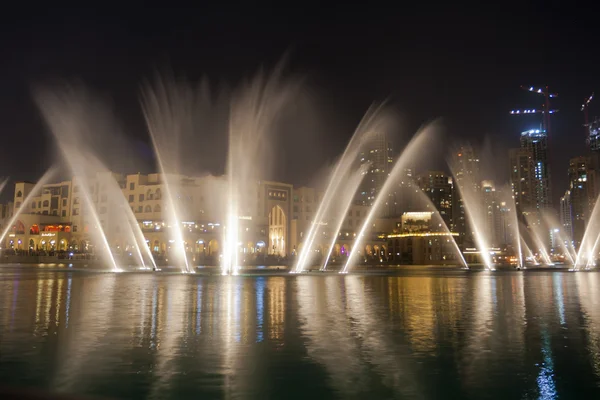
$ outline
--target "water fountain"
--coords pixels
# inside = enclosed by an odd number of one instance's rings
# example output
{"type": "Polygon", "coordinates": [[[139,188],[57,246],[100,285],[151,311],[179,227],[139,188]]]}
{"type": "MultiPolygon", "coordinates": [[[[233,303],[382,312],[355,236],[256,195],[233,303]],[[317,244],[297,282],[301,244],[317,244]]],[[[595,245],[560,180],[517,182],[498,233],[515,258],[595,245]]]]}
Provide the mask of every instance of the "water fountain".
{"type": "Polygon", "coordinates": [[[239,216],[250,215],[257,207],[256,196],[249,195],[256,192],[256,184],[270,173],[271,167],[268,161],[272,159],[273,129],[285,107],[289,106],[299,89],[299,82],[292,80],[283,81],[281,74],[283,66],[279,66],[271,75],[260,73],[252,80],[243,85],[240,90],[233,95],[230,107],[228,152],[226,170],[228,185],[227,209],[222,266],[222,274],[238,274],[240,266],[239,259],[239,216]]]}
{"type": "Polygon", "coordinates": [[[295,267],[291,272],[294,273],[300,273],[305,270],[309,261],[309,256],[312,252],[315,238],[317,234],[319,224],[324,218],[331,205],[340,185],[343,180],[342,177],[347,174],[352,165],[357,161],[359,153],[363,147],[376,133],[386,129],[390,121],[389,116],[385,111],[383,105],[373,105],[369,109],[359,124],[345,150],[335,167],[330,179],[323,198],[316,213],[315,218],[307,235],[302,249],[295,267]]]}
{"type": "Polygon", "coordinates": [[[512,232],[513,246],[517,249],[518,267],[522,269],[526,268],[523,254],[524,254],[522,246],[522,239],[519,228],[519,223],[517,207],[515,202],[515,198],[512,189],[512,187],[506,186],[503,191],[503,193],[508,193],[511,195],[507,195],[505,201],[509,206],[507,209],[509,214],[510,220],[510,227],[512,228],[512,232]]]}
{"type": "MultiPolygon", "coordinates": [[[[338,236],[349,210],[357,190],[369,166],[364,166],[351,174],[347,181],[347,182],[341,193],[341,198],[343,202],[339,210],[338,215],[333,219],[337,221],[335,226],[335,230],[331,232],[332,239],[329,245],[327,254],[324,262],[320,269],[321,271],[325,271],[335,246],[336,241],[338,240],[338,236]]],[[[335,212],[335,210],[331,210],[330,212],[335,212]]],[[[346,176],[342,179],[346,180],[346,176]]]]}
{"type": "Polygon", "coordinates": [[[154,150],[158,167],[161,174],[165,195],[166,205],[165,209],[167,223],[174,237],[173,242],[174,249],[170,256],[170,260],[177,266],[181,267],[182,273],[193,273],[194,271],[187,258],[184,239],[181,230],[180,210],[176,201],[175,189],[178,183],[175,178],[182,170],[181,163],[186,161],[181,159],[181,146],[186,146],[185,139],[194,133],[195,125],[194,113],[196,109],[196,93],[187,83],[177,82],[173,79],[164,79],[157,77],[153,85],[147,83],[143,88],[141,94],[141,102],[144,115],[154,150]]]}
{"type": "Polygon", "coordinates": [[[477,184],[468,176],[463,176],[462,180],[457,179],[458,166],[450,164],[450,169],[455,179],[458,193],[462,200],[466,216],[473,233],[475,242],[480,251],[481,257],[486,269],[491,271],[495,270],[490,256],[488,239],[484,236],[484,218],[483,205],[481,199],[481,195],[476,190],[477,184]]]}
{"type": "MultiPolygon", "coordinates": [[[[436,211],[437,216],[439,220],[438,224],[442,229],[443,232],[447,234],[451,241],[458,257],[464,269],[469,269],[468,263],[466,261],[451,231],[445,221],[442,217],[437,207],[433,203],[431,199],[420,189],[416,189],[415,192],[418,198],[421,202],[425,204],[425,209],[436,211]]],[[[417,186],[414,182],[412,186],[417,186]]]]}
{"type": "Polygon", "coordinates": [[[528,230],[530,233],[536,249],[542,257],[543,262],[547,265],[553,265],[552,261],[550,258],[547,247],[548,247],[543,238],[546,236],[549,240],[549,230],[542,221],[538,222],[534,220],[539,216],[537,215],[529,215],[525,215],[525,219],[528,225],[528,230]]]}
{"type": "Polygon", "coordinates": [[[522,250],[525,255],[526,253],[525,260],[525,265],[528,258],[535,266],[539,265],[531,249],[522,236],[521,235],[520,241],[522,250]]]}
{"type": "Polygon", "coordinates": [[[74,184],[73,191],[79,190],[84,202],[86,215],[91,218],[93,226],[91,231],[96,243],[101,243],[104,256],[114,271],[119,271],[105,229],[105,223],[112,224],[122,229],[126,242],[135,246],[138,259],[143,266],[145,265],[141,249],[145,249],[145,256],[156,270],[154,261],[131,209],[114,177],[95,155],[93,138],[105,138],[114,128],[111,114],[82,88],[68,88],[60,91],[39,90],[36,94],[37,103],[72,175],[74,184]],[[103,176],[107,178],[101,181],[107,196],[106,203],[111,205],[110,212],[102,217],[109,219],[105,222],[99,215],[100,204],[104,199],[94,199],[91,184],[103,176]]]}
{"type": "MultiPolygon", "coordinates": [[[[24,210],[27,209],[27,205],[31,203],[31,199],[39,194],[41,189],[56,172],[56,168],[53,167],[46,171],[27,195],[23,201],[20,208],[15,207],[15,210],[12,216],[6,225],[0,236],[0,245],[3,243],[6,236],[24,210]]],[[[2,185],[2,189],[6,184],[7,180],[5,180],[2,185]]]]}
{"type": "MultiPolygon", "coordinates": [[[[554,228],[553,233],[558,239],[559,246],[561,250],[571,265],[575,265],[576,253],[574,247],[573,249],[572,240],[559,228],[554,228]]],[[[551,213],[547,212],[543,212],[542,217],[546,225],[550,227],[559,227],[561,226],[559,222],[555,216],[551,213]]]]}
{"type": "Polygon", "coordinates": [[[430,124],[419,131],[409,142],[400,155],[380,191],[377,195],[373,204],[357,235],[347,261],[340,273],[348,273],[351,264],[354,260],[354,256],[359,249],[363,241],[368,228],[371,224],[371,222],[388,196],[397,181],[399,175],[406,167],[418,154],[422,154],[423,147],[429,140],[433,141],[433,137],[434,125],[430,124]]]}
{"type": "Polygon", "coordinates": [[[580,270],[581,268],[588,269],[595,265],[595,261],[597,253],[597,249],[600,236],[600,197],[597,198],[582,239],[580,247],[578,250],[574,266],[573,267],[574,270],[580,270]]]}

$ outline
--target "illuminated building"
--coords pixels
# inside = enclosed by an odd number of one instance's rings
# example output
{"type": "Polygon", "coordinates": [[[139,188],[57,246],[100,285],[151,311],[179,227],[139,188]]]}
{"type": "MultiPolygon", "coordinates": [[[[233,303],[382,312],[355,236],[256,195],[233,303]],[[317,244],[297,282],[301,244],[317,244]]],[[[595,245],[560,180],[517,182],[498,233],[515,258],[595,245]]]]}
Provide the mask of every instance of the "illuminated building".
{"type": "Polygon", "coordinates": [[[456,251],[452,239],[458,236],[457,233],[445,231],[440,223],[442,218],[438,212],[407,212],[402,215],[400,228],[394,233],[386,235],[389,257],[391,261],[404,264],[456,264],[458,262],[456,251]]]}
{"type": "Polygon", "coordinates": [[[535,209],[535,194],[533,170],[534,170],[532,153],[527,149],[520,148],[509,150],[510,172],[510,180],[515,203],[519,212],[528,212],[535,209]]]}
{"type": "Polygon", "coordinates": [[[577,157],[570,160],[568,172],[569,180],[569,184],[572,238],[576,245],[580,244],[584,234],[595,200],[593,183],[595,172],[592,165],[590,157],[577,157]]]}
{"type": "Polygon", "coordinates": [[[393,165],[392,146],[387,133],[383,132],[379,132],[373,135],[373,139],[365,145],[365,150],[360,153],[360,165],[368,164],[369,166],[362,181],[357,197],[357,203],[363,205],[371,206],[374,202],[389,175],[393,165]]]}
{"type": "Polygon", "coordinates": [[[497,247],[503,244],[505,244],[503,240],[503,231],[501,209],[501,205],[498,199],[498,194],[492,181],[484,180],[481,185],[482,189],[483,209],[485,214],[484,223],[485,235],[490,241],[488,244],[493,247],[497,247]]]}
{"type": "Polygon", "coordinates": [[[454,224],[452,211],[453,197],[453,187],[452,178],[442,171],[428,171],[428,172],[421,174],[418,179],[418,183],[421,190],[427,195],[442,217],[447,226],[450,230],[454,230],[454,224]]]}
{"type": "Polygon", "coordinates": [[[453,216],[454,229],[459,235],[459,243],[472,243],[473,239],[470,231],[467,227],[466,215],[462,199],[459,192],[459,187],[465,190],[473,191],[475,194],[481,191],[480,161],[474,150],[468,146],[462,146],[456,153],[455,161],[456,165],[455,175],[456,185],[454,185],[453,202],[452,214],[453,216]]]}
{"type": "MultiPolygon", "coordinates": [[[[180,220],[186,251],[193,261],[214,261],[218,259],[222,237],[223,220],[221,199],[225,198],[227,186],[225,177],[209,177],[165,176],[159,174],[141,174],[125,175],[106,173],[87,179],[85,188],[76,180],[43,185],[39,193],[25,200],[35,185],[28,182],[16,182],[14,196],[14,212],[21,211],[1,247],[24,251],[80,251],[93,252],[92,233],[98,228],[89,211],[90,200],[110,246],[116,254],[127,252],[133,245],[124,221],[113,210],[128,205],[151,250],[158,257],[167,255],[173,241],[170,234],[171,228],[163,215],[167,207],[165,186],[167,182],[175,197],[174,201],[180,220]]],[[[290,184],[262,181],[255,186],[256,190],[248,194],[248,209],[240,210],[239,223],[240,252],[244,254],[264,253],[282,256],[289,254],[292,210],[291,201],[293,188],[290,184]]]]}
{"type": "Polygon", "coordinates": [[[535,129],[521,132],[520,143],[521,149],[528,151],[531,155],[532,165],[531,178],[534,190],[533,192],[532,201],[538,211],[542,211],[551,207],[552,192],[551,187],[551,177],[548,159],[548,154],[547,135],[545,130],[535,129]]]}
{"type": "Polygon", "coordinates": [[[572,217],[571,192],[570,190],[567,190],[564,195],[560,199],[560,222],[569,238],[573,238],[572,217]]]}

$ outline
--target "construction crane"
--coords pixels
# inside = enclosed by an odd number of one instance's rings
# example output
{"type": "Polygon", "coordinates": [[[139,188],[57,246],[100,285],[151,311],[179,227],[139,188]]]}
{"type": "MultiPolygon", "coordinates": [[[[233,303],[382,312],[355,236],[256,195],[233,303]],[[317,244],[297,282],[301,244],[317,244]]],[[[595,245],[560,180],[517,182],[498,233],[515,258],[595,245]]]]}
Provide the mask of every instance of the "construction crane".
{"type": "Polygon", "coordinates": [[[545,130],[547,135],[550,136],[550,114],[558,113],[559,109],[550,109],[550,99],[558,97],[558,94],[550,92],[548,86],[545,86],[542,88],[531,86],[521,86],[521,89],[530,92],[544,96],[544,103],[542,104],[540,109],[535,109],[511,110],[509,114],[518,115],[538,114],[543,114],[542,123],[542,129],[545,130]]]}

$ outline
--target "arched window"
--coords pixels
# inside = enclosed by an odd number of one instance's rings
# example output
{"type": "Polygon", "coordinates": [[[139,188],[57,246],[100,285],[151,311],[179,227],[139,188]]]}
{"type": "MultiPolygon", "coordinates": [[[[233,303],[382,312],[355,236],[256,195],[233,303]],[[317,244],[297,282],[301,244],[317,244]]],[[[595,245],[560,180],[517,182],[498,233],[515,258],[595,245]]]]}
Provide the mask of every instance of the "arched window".
{"type": "Polygon", "coordinates": [[[152,207],[150,205],[146,205],[145,210],[144,208],[144,212],[152,212],[152,207]]]}
{"type": "Polygon", "coordinates": [[[153,200],[154,195],[153,194],[151,189],[148,189],[147,193],[146,191],[146,199],[149,200],[153,200]]]}
{"type": "Polygon", "coordinates": [[[36,207],[36,202],[34,202],[36,201],[32,202],[31,207],[33,209],[37,208],[36,207]]]}
{"type": "Polygon", "coordinates": [[[39,234],[40,230],[39,231],[39,226],[36,224],[35,224],[30,227],[30,234],[39,234]]]}
{"type": "Polygon", "coordinates": [[[155,193],[154,198],[156,200],[160,200],[161,198],[161,193],[162,195],[160,188],[157,188],[155,193]]]}
{"type": "Polygon", "coordinates": [[[73,202],[74,205],[79,204],[79,198],[75,198],[73,202]]]}
{"type": "Polygon", "coordinates": [[[22,191],[18,191],[16,195],[16,197],[22,197],[22,191]]]}
{"type": "Polygon", "coordinates": [[[47,207],[49,206],[49,202],[48,200],[44,200],[43,203],[43,207],[47,207]]]}
{"type": "Polygon", "coordinates": [[[154,211],[155,212],[160,212],[161,210],[161,208],[159,204],[157,204],[156,206],[155,204],[154,211]]]}

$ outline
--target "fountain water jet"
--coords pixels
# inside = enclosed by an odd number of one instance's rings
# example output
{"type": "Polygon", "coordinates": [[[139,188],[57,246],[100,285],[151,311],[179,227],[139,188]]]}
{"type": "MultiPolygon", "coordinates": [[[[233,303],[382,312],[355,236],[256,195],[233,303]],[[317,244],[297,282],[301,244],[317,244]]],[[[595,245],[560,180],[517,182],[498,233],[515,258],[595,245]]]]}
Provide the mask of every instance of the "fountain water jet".
{"type": "MultiPolygon", "coordinates": [[[[469,269],[468,264],[457,243],[449,228],[439,212],[439,211],[430,198],[421,190],[417,190],[416,193],[420,200],[426,203],[426,207],[436,211],[438,214],[441,226],[444,232],[448,234],[452,242],[457,255],[459,258],[464,269],[469,269]]],[[[413,187],[417,185],[413,183],[413,187]]]]}
{"type": "Polygon", "coordinates": [[[598,243],[598,238],[600,238],[600,214],[600,195],[596,200],[594,207],[590,216],[589,221],[584,233],[580,246],[578,250],[574,267],[575,270],[579,270],[584,265],[587,269],[593,263],[595,262],[595,256],[598,243]],[[585,264],[583,259],[587,259],[585,264]]]}
{"type": "Polygon", "coordinates": [[[544,229],[545,227],[541,224],[531,224],[530,219],[526,214],[525,219],[529,226],[529,230],[535,245],[537,248],[543,260],[546,265],[553,265],[552,260],[551,260],[543,240],[542,235],[544,231],[549,233],[549,229],[544,229]]]}
{"type": "Polygon", "coordinates": [[[353,173],[349,179],[345,189],[342,194],[342,198],[345,199],[343,206],[340,208],[341,212],[338,218],[335,231],[331,232],[332,236],[332,240],[329,246],[328,252],[324,262],[320,269],[321,271],[325,271],[330,258],[338,238],[338,234],[342,227],[351,205],[357,190],[363,178],[368,166],[366,166],[353,173]]]}
{"type": "Polygon", "coordinates": [[[257,183],[269,173],[268,161],[272,159],[271,147],[273,143],[272,129],[286,106],[290,105],[299,88],[299,82],[293,81],[283,82],[281,77],[283,65],[279,65],[269,76],[260,72],[254,79],[246,84],[233,96],[230,107],[229,128],[229,145],[226,169],[228,184],[227,210],[222,265],[222,273],[237,275],[240,268],[239,259],[239,216],[250,215],[256,211],[256,197],[250,194],[255,193],[257,183]]]}
{"type": "Polygon", "coordinates": [[[167,207],[166,211],[168,223],[173,238],[175,264],[179,264],[183,273],[194,273],[188,262],[182,230],[181,221],[175,200],[174,189],[175,183],[171,176],[175,176],[181,171],[179,146],[183,136],[192,133],[194,128],[194,116],[196,104],[196,95],[192,89],[184,83],[177,83],[174,79],[170,80],[157,78],[153,86],[148,84],[144,86],[141,92],[141,102],[144,115],[164,185],[167,207]]]}
{"type": "Polygon", "coordinates": [[[125,228],[127,238],[135,247],[137,257],[143,269],[147,269],[144,255],[150,264],[155,272],[157,269],[157,265],[147,244],[141,229],[133,212],[118,183],[113,176],[100,162],[91,155],[87,158],[91,161],[95,161],[96,169],[103,172],[97,175],[102,185],[104,185],[110,201],[117,203],[112,208],[113,212],[111,213],[113,220],[112,222],[119,224],[123,221],[127,221],[125,228]],[[144,249],[144,254],[142,253],[141,249],[144,249]]]}
{"type": "MultiPolygon", "coordinates": [[[[531,249],[525,241],[523,237],[520,237],[521,246],[523,250],[523,252],[525,252],[532,261],[534,265],[539,265],[539,264],[535,258],[535,257],[531,249]]],[[[525,268],[526,268],[526,266],[522,267],[525,268]]],[[[527,257],[525,260],[526,261],[527,257]]]]}
{"type": "MultiPolygon", "coordinates": [[[[570,238],[564,236],[562,229],[561,231],[559,228],[558,233],[555,229],[554,234],[558,236],[559,245],[564,255],[568,258],[571,265],[575,265],[576,254],[572,246],[570,238]]],[[[551,213],[545,212],[542,215],[543,219],[547,226],[553,227],[560,226],[560,225],[556,217],[554,217],[551,213]]]]}
{"type": "MultiPolygon", "coordinates": [[[[134,246],[140,263],[145,268],[144,256],[140,247],[145,247],[145,256],[156,270],[156,265],[135,217],[114,175],[105,166],[96,155],[97,151],[93,139],[104,138],[118,130],[113,116],[105,106],[87,93],[82,87],[69,88],[53,93],[49,91],[37,91],[36,98],[38,105],[47,122],[54,137],[82,193],[85,204],[91,214],[93,222],[98,228],[93,231],[97,240],[106,250],[106,256],[115,271],[119,270],[109,245],[107,230],[99,218],[96,208],[102,202],[107,201],[105,205],[111,212],[104,216],[108,225],[116,227],[115,231],[125,236],[128,244],[134,246]],[[96,180],[101,191],[106,198],[102,200],[97,192],[98,205],[93,199],[90,187],[92,176],[96,180]],[[122,231],[121,224],[126,221],[122,231]]],[[[116,143],[120,143],[119,137],[115,137],[116,143]]]]}
{"type": "MultiPolygon", "coordinates": [[[[2,244],[7,234],[12,228],[13,225],[17,219],[27,207],[31,202],[32,197],[38,195],[40,190],[55,173],[57,169],[51,168],[44,173],[44,174],[38,181],[23,201],[22,205],[14,212],[12,217],[8,222],[5,228],[0,236],[0,247],[2,244]]],[[[2,184],[0,188],[0,192],[1,192],[7,181],[6,179],[2,184]]]]}
{"type": "Polygon", "coordinates": [[[330,179],[323,198],[316,213],[315,218],[307,236],[295,267],[290,273],[302,273],[307,266],[308,258],[312,251],[313,244],[317,233],[319,224],[323,219],[326,212],[330,207],[333,198],[337,192],[342,180],[342,178],[356,161],[362,148],[373,135],[380,130],[386,129],[385,125],[389,122],[387,115],[383,114],[383,104],[371,106],[359,124],[340,159],[337,163],[330,179]]]}
{"type": "Polygon", "coordinates": [[[457,184],[457,190],[463,202],[465,213],[474,234],[474,239],[482,257],[486,269],[491,271],[495,270],[489,252],[489,245],[483,233],[484,230],[482,226],[484,217],[479,194],[474,191],[475,183],[470,181],[469,177],[465,177],[461,188],[460,182],[456,179],[457,175],[457,170],[455,166],[451,165],[449,166],[457,184]]]}
{"type": "Polygon", "coordinates": [[[428,141],[432,139],[432,123],[419,131],[409,142],[400,155],[380,191],[377,195],[373,204],[355,240],[347,261],[340,273],[348,273],[349,268],[356,252],[360,247],[367,229],[378,210],[388,196],[393,186],[396,182],[397,177],[404,169],[414,155],[421,154],[418,150],[428,141]]]}
{"type": "Polygon", "coordinates": [[[0,184],[0,194],[2,193],[9,180],[9,178],[5,178],[0,184]]]}
{"type": "Polygon", "coordinates": [[[510,205],[509,209],[511,224],[514,228],[512,233],[513,239],[513,244],[517,250],[518,254],[518,260],[519,264],[518,266],[522,269],[526,267],[524,258],[523,253],[521,236],[519,226],[518,213],[512,187],[508,186],[505,186],[503,192],[504,193],[510,193],[510,196],[506,197],[506,202],[510,205]]]}

